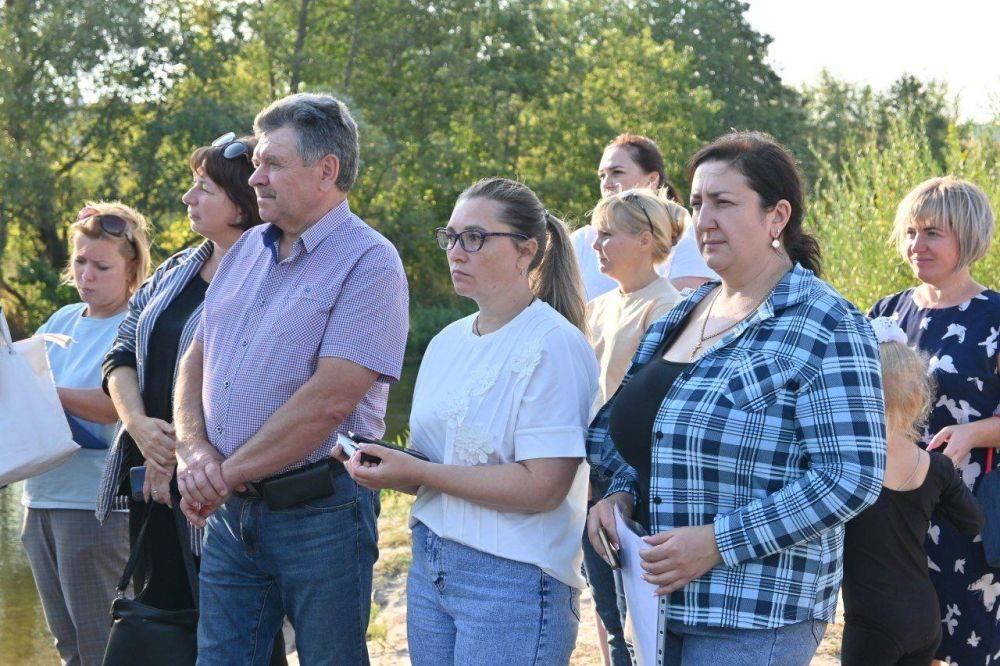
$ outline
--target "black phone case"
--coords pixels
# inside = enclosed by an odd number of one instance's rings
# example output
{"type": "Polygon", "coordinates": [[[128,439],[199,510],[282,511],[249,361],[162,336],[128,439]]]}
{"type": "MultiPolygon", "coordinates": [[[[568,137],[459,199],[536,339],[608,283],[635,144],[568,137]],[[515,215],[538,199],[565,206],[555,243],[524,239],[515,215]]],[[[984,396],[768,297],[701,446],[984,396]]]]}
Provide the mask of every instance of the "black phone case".
{"type": "Polygon", "coordinates": [[[285,477],[281,476],[261,482],[260,488],[263,498],[269,509],[279,510],[288,508],[309,500],[330,495],[336,491],[332,471],[329,465],[324,464],[305,470],[295,470],[294,475],[285,477]]]}

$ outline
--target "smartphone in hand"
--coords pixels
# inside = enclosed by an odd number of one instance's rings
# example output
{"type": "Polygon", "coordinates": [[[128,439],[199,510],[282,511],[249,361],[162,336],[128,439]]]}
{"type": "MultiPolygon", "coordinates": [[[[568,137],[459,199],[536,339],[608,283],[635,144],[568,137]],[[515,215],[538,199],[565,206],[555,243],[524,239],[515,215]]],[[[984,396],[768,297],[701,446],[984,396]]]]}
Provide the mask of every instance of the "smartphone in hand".
{"type": "MultiPolygon", "coordinates": [[[[352,445],[349,455],[353,455],[353,451],[357,450],[356,444],[364,443],[373,444],[401,452],[423,461],[429,461],[428,457],[422,453],[413,449],[407,448],[403,448],[385,441],[369,438],[350,431],[348,431],[346,439],[350,441],[352,445]]],[[[382,461],[376,454],[362,453],[362,461],[378,464],[382,461]]],[[[342,436],[338,436],[338,440],[344,448],[346,453],[348,448],[341,439],[342,436]]]]}
{"type": "Polygon", "coordinates": [[[130,488],[133,500],[137,502],[146,502],[144,495],[143,489],[145,478],[146,470],[145,466],[131,467],[129,471],[130,483],[130,488]]]}

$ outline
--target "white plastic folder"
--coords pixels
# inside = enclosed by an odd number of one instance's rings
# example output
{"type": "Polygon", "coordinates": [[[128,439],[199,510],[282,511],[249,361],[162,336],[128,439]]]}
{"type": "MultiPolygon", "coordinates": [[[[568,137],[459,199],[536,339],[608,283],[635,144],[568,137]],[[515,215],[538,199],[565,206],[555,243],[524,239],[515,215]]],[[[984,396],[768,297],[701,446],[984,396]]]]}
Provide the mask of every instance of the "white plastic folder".
{"type": "Polygon", "coordinates": [[[57,466],[78,451],[80,447],[74,441],[57,393],[45,349],[45,340],[50,339],[64,346],[71,341],[65,336],[35,336],[13,344],[6,319],[0,309],[0,487],[40,474],[57,466]]]}
{"type": "Polygon", "coordinates": [[[625,632],[633,646],[636,666],[651,666],[657,663],[658,641],[657,633],[659,597],[653,596],[656,586],[642,579],[643,570],[640,565],[641,559],[640,552],[651,547],[641,539],[645,534],[637,524],[630,520],[623,519],[616,505],[615,510],[615,518],[620,548],[618,554],[627,610],[625,632]]]}

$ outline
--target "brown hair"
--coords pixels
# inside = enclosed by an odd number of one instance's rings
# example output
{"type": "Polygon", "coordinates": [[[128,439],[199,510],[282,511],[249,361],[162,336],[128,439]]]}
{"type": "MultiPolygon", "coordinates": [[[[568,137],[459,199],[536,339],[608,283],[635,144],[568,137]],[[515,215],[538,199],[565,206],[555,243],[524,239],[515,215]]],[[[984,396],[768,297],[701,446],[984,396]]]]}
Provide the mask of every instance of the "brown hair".
{"type": "Polygon", "coordinates": [[[683,207],[669,199],[662,187],[659,193],[644,189],[631,190],[602,198],[592,211],[591,222],[596,228],[604,230],[621,230],[634,235],[647,231],[651,232],[653,243],[653,263],[660,263],[664,261],[683,233],[687,212],[683,207]]]}
{"type": "Polygon", "coordinates": [[[934,393],[934,381],[927,371],[927,358],[921,353],[899,342],[892,341],[879,344],[886,414],[887,433],[902,436],[911,441],[919,441],[930,411],[932,397],[934,393]]]}
{"type": "Polygon", "coordinates": [[[759,195],[764,208],[774,207],[780,200],[785,200],[790,204],[791,214],[781,236],[784,248],[793,262],[797,262],[817,275],[821,275],[821,252],[818,242],[803,229],[805,211],[804,190],[800,173],[794,158],[788,150],[767,133],[755,132],[736,132],[724,135],[695,153],[690,159],[687,166],[687,174],[690,181],[699,165],[711,161],[723,161],[745,177],[751,189],[759,195]]]}
{"type": "MultiPolygon", "coordinates": [[[[117,201],[105,202],[96,202],[88,201],[81,211],[90,213],[70,225],[68,237],[75,248],[75,234],[80,233],[90,238],[108,240],[117,244],[121,255],[132,263],[133,272],[128,287],[129,294],[133,294],[147,277],[151,268],[150,243],[148,234],[149,224],[145,217],[133,208],[117,201]],[[101,215],[112,215],[122,218],[129,226],[126,236],[116,236],[106,233],[94,218],[101,215]]],[[[72,251],[69,260],[61,276],[64,283],[75,284],[73,266],[74,254],[72,251]]]]}
{"type": "Polygon", "coordinates": [[[657,187],[666,189],[667,197],[679,203],[681,202],[677,190],[667,179],[665,172],[664,159],[661,151],[653,140],[645,136],[631,133],[622,133],[609,143],[606,148],[617,147],[622,147],[627,149],[633,160],[646,173],[656,173],[658,177],[657,187]]]}
{"type": "Polygon", "coordinates": [[[547,303],[580,330],[586,331],[585,308],[581,278],[566,226],[562,221],[547,211],[533,191],[521,182],[495,177],[481,180],[471,186],[460,195],[458,201],[480,198],[496,202],[501,205],[500,220],[516,231],[536,240],[539,247],[528,268],[530,287],[535,296],[547,303]]]}
{"type": "Polygon", "coordinates": [[[250,176],[254,170],[250,158],[257,143],[256,137],[241,137],[236,140],[246,144],[246,154],[231,159],[225,157],[224,152],[228,145],[200,147],[193,152],[189,159],[189,166],[193,172],[203,171],[214,183],[218,185],[239,210],[241,215],[238,227],[245,230],[262,223],[255,192],[248,182],[250,176]]]}

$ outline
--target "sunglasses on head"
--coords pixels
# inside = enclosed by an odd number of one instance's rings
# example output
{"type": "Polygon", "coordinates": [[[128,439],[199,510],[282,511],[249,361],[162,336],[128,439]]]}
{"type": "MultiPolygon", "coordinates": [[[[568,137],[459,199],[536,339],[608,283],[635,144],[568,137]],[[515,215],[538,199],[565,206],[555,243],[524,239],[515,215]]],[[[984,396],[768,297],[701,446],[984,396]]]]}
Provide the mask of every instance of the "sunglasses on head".
{"type": "Polygon", "coordinates": [[[123,237],[134,244],[134,237],[128,222],[123,218],[117,215],[111,214],[96,214],[86,218],[86,222],[94,221],[102,232],[115,237],[123,237]]]}
{"type": "Polygon", "coordinates": [[[637,204],[639,208],[642,212],[646,219],[651,231],[655,234],[654,226],[641,198],[635,190],[633,189],[619,193],[621,200],[630,204],[633,203],[637,204]]]}
{"type": "Polygon", "coordinates": [[[237,140],[237,136],[234,132],[230,131],[215,139],[211,144],[212,147],[224,147],[223,152],[223,156],[228,159],[234,159],[245,156],[249,162],[250,156],[249,146],[243,140],[237,140]]]}

